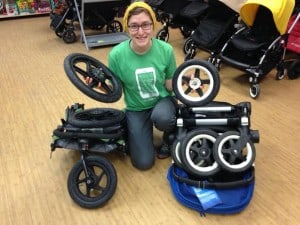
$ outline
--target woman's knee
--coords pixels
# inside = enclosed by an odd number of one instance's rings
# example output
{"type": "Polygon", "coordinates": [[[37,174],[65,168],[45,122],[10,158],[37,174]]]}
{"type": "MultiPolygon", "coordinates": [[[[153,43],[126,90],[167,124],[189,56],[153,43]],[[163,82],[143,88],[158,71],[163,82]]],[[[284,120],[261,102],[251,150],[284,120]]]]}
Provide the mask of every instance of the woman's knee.
{"type": "Polygon", "coordinates": [[[138,159],[131,158],[132,165],[136,168],[140,170],[147,170],[152,168],[154,164],[154,159],[148,158],[136,158],[138,159]]]}
{"type": "Polygon", "coordinates": [[[176,122],[176,107],[174,103],[171,99],[172,98],[168,98],[161,100],[154,108],[151,115],[151,121],[152,119],[154,125],[158,130],[163,131],[170,131],[175,128],[176,122]]]}

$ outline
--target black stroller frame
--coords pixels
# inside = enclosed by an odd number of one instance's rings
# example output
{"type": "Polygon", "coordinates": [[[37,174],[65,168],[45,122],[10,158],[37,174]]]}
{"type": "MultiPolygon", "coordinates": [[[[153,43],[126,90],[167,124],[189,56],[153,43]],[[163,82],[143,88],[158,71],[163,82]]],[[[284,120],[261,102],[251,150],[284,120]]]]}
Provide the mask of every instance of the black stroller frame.
{"type": "Polygon", "coordinates": [[[122,16],[123,7],[124,9],[127,4],[127,0],[123,1],[113,2],[108,0],[104,2],[99,1],[99,2],[90,3],[84,9],[82,6],[82,2],[85,0],[58,0],[50,14],[51,23],[50,24],[50,28],[54,30],[57,36],[63,39],[65,43],[74,43],[77,39],[75,31],[74,23],[78,21],[82,31],[84,26],[94,30],[100,30],[106,26],[105,33],[114,33],[123,31],[123,27],[120,21],[119,21],[114,18],[122,16]],[[98,5],[101,3],[102,5],[98,5]]]}
{"type": "MultiPolygon", "coordinates": [[[[259,134],[257,130],[250,129],[251,102],[244,102],[234,105],[227,103],[213,101],[219,91],[220,83],[218,71],[211,63],[203,60],[188,60],[178,67],[174,75],[173,84],[174,93],[179,100],[176,132],[169,137],[172,148],[172,158],[176,164],[195,176],[200,177],[210,176],[221,170],[226,170],[234,173],[245,171],[253,165],[255,157],[255,148],[253,143],[259,143],[259,134]]],[[[119,151],[124,155],[128,154],[127,145],[127,131],[124,112],[116,109],[106,108],[100,108],[84,109],[84,105],[76,103],[70,107],[67,107],[65,117],[60,125],[53,131],[51,147],[51,153],[57,148],[65,148],[79,151],[81,155],[80,159],[71,170],[68,177],[68,190],[71,197],[79,206],[86,208],[94,208],[103,206],[115,194],[117,183],[117,174],[112,163],[102,155],[114,151],[119,151]]],[[[118,80],[105,65],[90,56],[79,53],[75,53],[66,57],[64,63],[65,72],[70,80],[79,90],[95,100],[107,103],[118,101],[122,94],[122,88],[118,80]],[[86,77],[93,78],[93,82],[87,85],[85,81],[86,77]],[[102,90],[97,87],[100,81],[102,90]]]]}
{"type": "Polygon", "coordinates": [[[210,53],[209,61],[212,61],[220,51],[226,42],[230,37],[237,29],[241,25],[238,19],[239,15],[238,13],[224,3],[217,0],[209,0],[208,3],[209,7],[207,11],[191,35],[184,41],[183,51],[185,55],[185,60],[193,59],[196,55],[198,49],[203,50],[210,53]]]}
{"type": "Polygon", "coordinates": [[[205,13],[209,7],[205,0],[148,0],[147,3],[154,9],[156,16],[157,20],[163,24],[163,28],[158,31],[155,38],[168,42],[169,38],[169,28],[179,28],[182,35],[185,38],[189,37],[193,31],[197,26],[202,17],[205,13]]]}
{"type": "MultiPolygon", "coordinates": [[[[233,34],[225,43],[218,55],[215,56],[212,61],[217,68],[220,69],[220,65],[223,63],[245,72],[249,75],[250,90],[249,91],[251,97],[255,99],[260,95],[260,87],[259,83],[272,69],[276,68],[276,79],[279,80],[283,79],[285,75],[285,67],[284,63],[285,53],[285,44],[286,34],[281,34],[274,20],[274,12],[262,3],[261,4],[257,3],[257,11],[252,25],[245,25],[233,34]]],[[[288,15],[290,13],[285,11],[284,15],[288,15]]],[[[249,9],[252,4],[249,3],[249,9]]]]}

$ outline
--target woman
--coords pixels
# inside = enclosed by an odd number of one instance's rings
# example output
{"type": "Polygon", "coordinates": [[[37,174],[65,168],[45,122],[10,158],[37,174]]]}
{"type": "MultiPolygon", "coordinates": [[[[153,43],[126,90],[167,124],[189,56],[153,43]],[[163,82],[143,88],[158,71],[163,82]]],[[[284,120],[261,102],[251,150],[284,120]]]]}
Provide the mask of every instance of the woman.
{"type": "Polygon", "coordinates": [[[172,77],[176,68],[176,62],[172,46],[162,41],[152,38],[156,20],[154,12],[148,4],[144,2],[133,2],[127,9],[123,17],[124,29],[128,32],[130,39],[121,43],[113,48],[109,54],[108,63],[109,67],[115,75],[119,78],[123,85],[124,97],[126,108],[126,114],[128,130],[128,139],[129,151],[132,163],[137,168],[143,170],[149,169],[154,165],[155,153],[153,142],[153,124],[158,130],[165,131],[162,146],[157,153],[157,158],[165,158],[170,156],[170,152],[167,133],[172,132],[176,124],[176,105],[172,95],[172,77]]]}

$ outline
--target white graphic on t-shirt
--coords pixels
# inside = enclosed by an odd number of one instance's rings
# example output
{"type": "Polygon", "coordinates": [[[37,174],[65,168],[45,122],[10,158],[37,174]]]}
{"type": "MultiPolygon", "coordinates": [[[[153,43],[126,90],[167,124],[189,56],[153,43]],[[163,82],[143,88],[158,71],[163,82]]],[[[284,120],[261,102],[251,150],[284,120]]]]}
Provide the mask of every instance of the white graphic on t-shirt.
{"type": "Polygon", "coordinates": [[[159,93],[155,85],[156,81],[156,75],[155,71],[153,67],[149,67],[147,68],[143,68],[137,69],[135,73],[138,87],[140,94],[141,97],[145,99],[150,98],[156,97],[160,94],[159,93]]]}

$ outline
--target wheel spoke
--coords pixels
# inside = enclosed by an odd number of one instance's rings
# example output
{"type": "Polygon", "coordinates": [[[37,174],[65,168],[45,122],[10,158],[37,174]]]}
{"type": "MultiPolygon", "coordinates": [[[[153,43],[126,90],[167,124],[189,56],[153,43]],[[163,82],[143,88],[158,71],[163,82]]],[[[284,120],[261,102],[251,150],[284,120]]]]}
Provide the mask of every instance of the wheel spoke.
{"type": "Polygon", "coordinates": [[[190,77],[188,76],[183,76],[182,79],[182,81],[188,84],[190,80],[190,77]]]}
{"type": "Polygon", "coordinates": [[[89,77],[89,76],[88,72],[87,72],[83,70],[79,67],[75,65],[73,67],[75,71],[79,73],[85,77],[89,77]]]}
{"type": "Polygon", "coordinates": [[[222,148],[221,152],[226,155],[227,153],[227,155],[231,154],[231,149],[233,148],[222,148]]]}
{"type": "Polygon", "coordinates": [[[232,154],[231,153],[227,161],[231,164],[235,164],[234,163],[236,160],[236,156],[232,154]]]}
{"type": "Polygon", "coordinates": [[[196,91],[201,98],[203,96],[203,92],[201,87],[197,89],[196,90],[196,91]]]}
{"type": "Polygon", "coordinates": [[[210,84],[210,80],[208,79],[204,79],[200,81],[202,82],[200,83],[205,84],[210,84]]]}
{"type": "Polygon", "coordinates": [[[107,93],[112,93],[112,91],[110,85],[108,85],[104,82],[102,83],[101,84],[101,88],[103,88],[106,92],[107,93]]]}
{"type": "Polygon", "coordinates": [[[193,89],[189,87],[188,87],[184,92],[186,95],[190,93],[193,89]]]}
{"type": "Polygon", "coordinates": [[[199,78],[200,78],[200,69],[195,69],[194,77],[199,78]]]}

